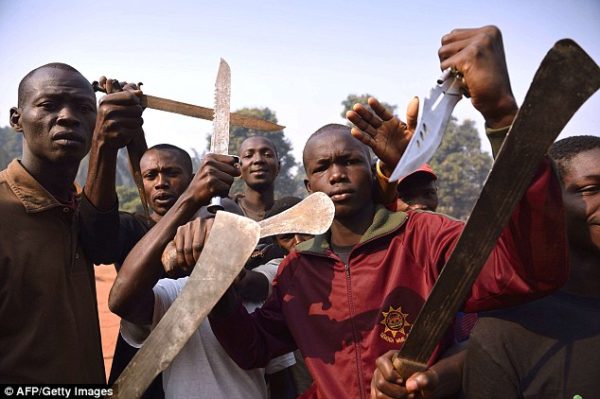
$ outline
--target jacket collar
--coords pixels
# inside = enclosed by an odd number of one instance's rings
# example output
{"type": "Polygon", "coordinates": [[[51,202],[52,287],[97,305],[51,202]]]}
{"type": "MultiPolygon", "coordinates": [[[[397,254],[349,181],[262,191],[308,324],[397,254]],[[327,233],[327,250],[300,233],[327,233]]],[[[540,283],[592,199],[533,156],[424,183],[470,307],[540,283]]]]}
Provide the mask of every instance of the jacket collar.
{"type": "MultiPolygon", "coordinates": [[[[27,213],[35,213],[44,211],[56,207],[64,207],[66,205],[59,202],[24,168],[19,161],[15,159],[8,166],[6,171],[8,184],[11,189],[23,205],[27,213]]],[[[73,190],[78,191],[75,186],[73,190]]]]}
{"type": "MultiPolygon", "coordinates": [[[[377,205],[374,217],[372,223],[362,237],[357,245],[359,245],[371,240],[388,234],[396,230],[403,225],[407,218],[406,212],[393,212],[381,205],[377,205]]],[[[318,235],[311,239],[303,242],[296,246],[295,251],[299,253],[311,253],[325,255],[330,251],[330,245],[329,241],[331,232],[329,229],[325,234],[318,235]]]]}

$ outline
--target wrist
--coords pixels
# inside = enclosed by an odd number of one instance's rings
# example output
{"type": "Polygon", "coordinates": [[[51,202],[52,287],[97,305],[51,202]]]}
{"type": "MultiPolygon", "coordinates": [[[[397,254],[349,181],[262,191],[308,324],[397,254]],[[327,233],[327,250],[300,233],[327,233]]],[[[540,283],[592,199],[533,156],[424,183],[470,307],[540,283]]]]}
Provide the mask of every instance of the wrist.
{"type": "Polygon", "coordinates": [[[379,159],[379,160],[376,161],[376,170],[377,176],[385,181],[389,181],[389,177],[390,177],[393,170],[389,168],[386,164],[379,159]]]}
{"type": "Polygon", "coordinates": [[[513,96],[508,96],[498,102],[498,103],[490,112],[482,113],[484,117],[486,127],[493,129],[498,129],[511,125],[518,111],[518,107],[513,96]]]}

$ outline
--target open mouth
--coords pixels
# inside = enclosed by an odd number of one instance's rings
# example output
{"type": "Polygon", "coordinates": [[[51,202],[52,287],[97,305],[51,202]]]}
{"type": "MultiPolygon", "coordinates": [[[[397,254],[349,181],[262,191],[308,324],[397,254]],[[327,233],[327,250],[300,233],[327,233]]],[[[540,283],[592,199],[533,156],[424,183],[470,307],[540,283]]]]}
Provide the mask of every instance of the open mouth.
{"type": "Polygon", "coordinates": [[[162,192],[153,196],[153,199],[152,197],[153,202],[159,205],[167,204],[171,202],[172,202],[175,197],[171,194],[166,192],[162,192]]]}

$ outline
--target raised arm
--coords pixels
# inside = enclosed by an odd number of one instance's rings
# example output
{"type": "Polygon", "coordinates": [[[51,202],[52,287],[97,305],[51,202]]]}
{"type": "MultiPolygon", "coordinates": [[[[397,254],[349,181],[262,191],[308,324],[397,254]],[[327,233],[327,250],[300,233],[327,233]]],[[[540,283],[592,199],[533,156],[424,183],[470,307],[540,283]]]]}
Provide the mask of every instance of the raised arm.
{"type": "Polygon", "coordinates": [[[89,258],[95,263],[111,263],[115,261],[118,255],[117,242],[119,227],[118,204],[115,187],[116,160],[118,149],[125,146],[135,137],[143,134],[141,127],[143,123],[141,116],[142,108],[140,101],[141,91],[128,88],[128,90],[108,94],[101,99],[99,105],[90,156],[87,179],[82,200],[80,205],[81,219],[81,237],[83,245],[89,258]]]}

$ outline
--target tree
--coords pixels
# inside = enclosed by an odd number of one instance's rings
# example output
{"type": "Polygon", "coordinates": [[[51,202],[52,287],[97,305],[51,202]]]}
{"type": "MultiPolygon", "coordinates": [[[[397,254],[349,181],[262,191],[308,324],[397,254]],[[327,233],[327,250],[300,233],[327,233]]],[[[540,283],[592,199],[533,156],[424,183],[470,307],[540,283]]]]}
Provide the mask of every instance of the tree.
{"type": "Polygon", "coordinates": [[[0,170],[6,168],[11,161],[16,158],[21,158],[22,154],[22,135],[11,128],[7,126],[3,127],[0,127],[0,170]]]}
{"type": "MultiPolygon", "coordinates": [[[[365,105],[369,109],[371,109],[367,103],[368,97],[377,97],[367,93],[361,95],[349,94],[346,99],[341,102],[343,109],[340,115],[344,119],[346,119],[346,112],[353,109],[354,104],[359,103],[365,105]]],[[[381,104],[389,111],[394,114],[397,108],[397,105],[393,105],[385,102],[380,101],[381,104]]],[[[349,126],[353,125],[349,122],[347,122],[348,127],[349,126]]]]}
{"type": "Polygon", "coordinates": [[[447,214],[459,219],[466,220],[480,193],[484,181],[492,165],[492,157],[486,152],[482,152],[480,139],[475,124],[472,120],[464,120],[459,126],[453,117],[448,126],[441,145],[430,162],[431,166],[438,176],[438,193],[439,201],[438,212],[447,214]]]}
{"type": "Polygon", "coordinates": [[[132,213],[143,213],[143,209],[140,197],[139,196],[137,188],[134,186],[117,185],[116,190],[119,202],[119,208],[120,210],[132,213]]]}
{"type": "MultiPolygon", "coordinates": [[[[259,135],[265,136],[274,142],[280,159],[281,165],[280,171],[275,182],[275,198],[293,195],[303,197],[306,195],[303,183],[303,169],[299,166],[291,152],[292,146],[290,142],[284,135],[283,131],[269,132],[268,133],[240,127],[232,126],[230,131],[229,154],[238,154],[241,143],[248,137],[259,135]]],[[[244,108],[235,112],[246,116],[263,119],[276,123],[278,122],[274,111],[267,108],[244,108]]],[[[232,194],[242,191],[244,183],[241,179],[236,179],[231,190],[232,194]]],[[[208,140],[207,149],[210,145],[210,135],[208,140]]]]}

